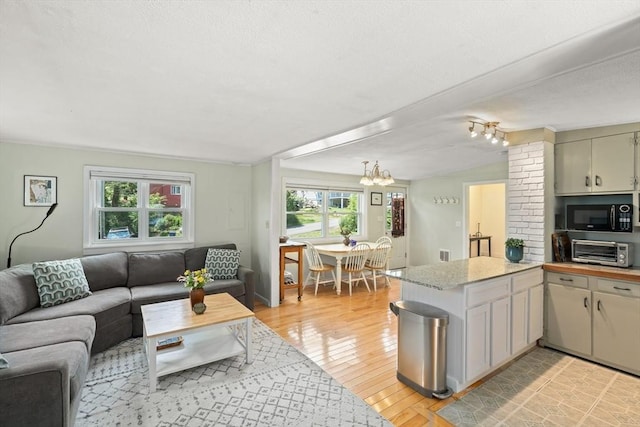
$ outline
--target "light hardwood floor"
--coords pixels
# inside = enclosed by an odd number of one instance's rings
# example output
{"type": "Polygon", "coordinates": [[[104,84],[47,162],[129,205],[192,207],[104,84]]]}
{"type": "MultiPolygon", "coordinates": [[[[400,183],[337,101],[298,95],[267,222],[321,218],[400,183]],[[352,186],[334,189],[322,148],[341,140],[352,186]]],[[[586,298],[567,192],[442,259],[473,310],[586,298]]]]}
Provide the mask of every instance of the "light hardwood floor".
{"type": "Polygon", "coordinates": [[[452,426],[449,422],[435,414],[437,410],[461,396],[464,392],[443,401],[422,396],[396,379],[397,317],[389,310],[389,303],[400,299],[400,283],[393,280],[390,288],[379,284],[377,292],[368,293],[362,284],[355,288],[351,298],[345,290],[339,297],[331,287],[321,286],[316,297],[313,286],[305,287],[302,300],[298,302],[296,289],[286,289],[284,302],[278,307],[270,308],[258,303],[255,309],[255,316],[329,373],[337,380],[397,426],[452,426]]]}

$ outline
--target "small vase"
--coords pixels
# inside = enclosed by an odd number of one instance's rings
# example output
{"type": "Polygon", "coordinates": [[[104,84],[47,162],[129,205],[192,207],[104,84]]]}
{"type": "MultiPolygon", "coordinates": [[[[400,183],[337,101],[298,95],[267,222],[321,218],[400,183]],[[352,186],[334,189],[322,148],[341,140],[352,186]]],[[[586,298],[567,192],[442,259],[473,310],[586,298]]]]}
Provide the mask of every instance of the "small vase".
{"type": "Polygon", "coordinates": [[[513,263],[519,263],[523,258],[523,248],[519,247],[505,247],[506,251],[505,253],[508,260],[513,263]]]}
{"type": "Polygon", "coordinates": [[[348,236],[344,236],[343,244],[347,246],[349,246],[351,242],[350,237],[350,236],[346,235],[348,236]]]}
{"type": "Polygon", "coordinates": [[[202,288],[195,288],[190,291],[190,301],[192,309],[196,304],[204,302],[205,292],[206,291],[202,288]]]}

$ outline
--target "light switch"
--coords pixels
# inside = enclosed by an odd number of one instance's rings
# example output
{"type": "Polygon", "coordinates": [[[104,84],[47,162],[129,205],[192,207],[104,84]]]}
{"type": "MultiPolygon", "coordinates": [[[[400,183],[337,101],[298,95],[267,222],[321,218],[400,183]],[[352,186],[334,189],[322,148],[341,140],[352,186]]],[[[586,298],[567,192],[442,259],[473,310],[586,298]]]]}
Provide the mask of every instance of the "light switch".
{"type": "Polygon", "coordinates": [[[455,226],[459,228],[460,226],[461,228],[461,221],[456,221],[455,224],[455,226]]]}

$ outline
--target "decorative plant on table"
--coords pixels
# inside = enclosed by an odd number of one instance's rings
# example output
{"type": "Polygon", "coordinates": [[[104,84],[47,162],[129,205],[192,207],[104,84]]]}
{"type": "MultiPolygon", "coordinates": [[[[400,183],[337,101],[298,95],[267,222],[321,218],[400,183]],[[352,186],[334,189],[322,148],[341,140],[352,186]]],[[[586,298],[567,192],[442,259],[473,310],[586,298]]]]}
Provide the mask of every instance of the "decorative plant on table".
{"type": "Polygon", "coordinates": [[[344,238],[343,243],[348,246],[350,244],[350,240],[351,230],[348,228],[344,227],[340,227],[340,233],[344,238]]]}
{"type": "Polygon", "coordinates": [[[192,271],[190,270],[186,270],[183,275],[178,277],[177,281],[184,283],[184,286],[190,290],[190,298],[192,309],[197,303],[204,304],[204,300],[205,292],[204,287],[206,283],[213,281],[212,276],[208,273],[206,267],[201,269],[192,271]]]}
{"type": "Polygon", "coordinates": [[[505,253],[508,260],[514,263],[518,263],[523,257],[523,248],[525,244],[523,239],[513,238],[508,238],[505,242],[505,246],[506,250],[505,253]]]}

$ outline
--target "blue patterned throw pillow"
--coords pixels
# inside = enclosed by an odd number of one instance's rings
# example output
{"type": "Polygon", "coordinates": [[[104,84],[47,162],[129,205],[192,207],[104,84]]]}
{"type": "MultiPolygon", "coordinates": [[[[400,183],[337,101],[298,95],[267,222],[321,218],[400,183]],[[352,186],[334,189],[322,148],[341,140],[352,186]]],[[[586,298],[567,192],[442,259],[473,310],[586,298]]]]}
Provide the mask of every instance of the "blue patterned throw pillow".
{"type": "Polygon", "coordinates": [[[33,263],[32,266],[42,308],[43,307],[50,307],[89,296],[91,293],[82,265],[79,259],[68,259],[70,260],[50,261],[33,263]]]}
{"type": "Polygon", "coordinates": [[[219,279],[229,279],[236,278],[240,259],[240,251],[231,249],[217,249],[209,248],[207,254],[205,261],[205,267],[214,280],[219,279]]]}

